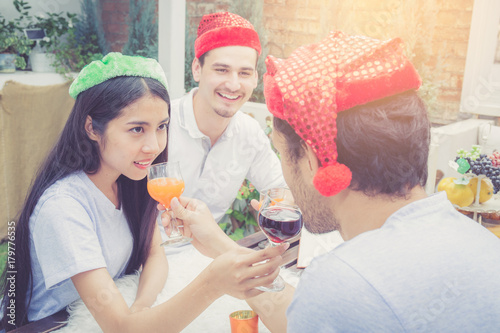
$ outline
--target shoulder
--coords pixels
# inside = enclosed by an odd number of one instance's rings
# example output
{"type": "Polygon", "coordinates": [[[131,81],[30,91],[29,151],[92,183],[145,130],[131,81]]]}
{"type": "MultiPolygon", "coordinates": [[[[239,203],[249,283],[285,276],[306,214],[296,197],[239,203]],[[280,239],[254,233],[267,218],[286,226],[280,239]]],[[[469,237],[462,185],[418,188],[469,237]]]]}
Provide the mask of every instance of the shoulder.
{"type": "Polygon", "coordinates": [[[303,294],[315,293],[319,297],[321,294],[336,295],[335,298],[346,298],[346,302],[351,303],[348,299],[352,297],[357,293],[365,295],[369,293],[377,294],[376,292],[360,271],[343,258],[335,254],[334,250],[313,260],[310,265],[306,268],[301,278],[301,280],[297,289],[298,295],[303,294]],[[325,285],[325,281],[329,282],[325,285]]]}
{"type": "Polygon", "coordinates": [[[66,194],[71,195],[76,191],[72,191],[73,188],[77,190],[86,187],[83,180],[82,175],[84,175],[83,171],[79,171],[70,174],[60,179],[55,182],[45,190],[41,197],[39,201],[42,201],[56,195],[62,195],[66,194]]]}
{"type": "Polygon", "coordinates": [[[86,176],[84,172],[80,171],[71,174],[57,181],[48,188],[41,196],[37,203],[30,219],[33,223],[41,216],[45,219],[53,215],[58,216],[66,214],[71,215],[84,213],[88,214],[92,209],[93,202],[98,194],[92,186],[90,179],[86,176]]]}
{"type": "Polygon", "coordinates": [[[252,135],[256,138],[262,139],[263,138],[267,138],[262,127],[256,119],[240,110],[233,116],[233,120],[239,131],[242,135],[252,135]]]}
{"type": "Polygon", "coordinates": [[[365,278],[362,274],[332,252],[313,260],[303,273],[291,304],[287,312],[289,319],[289,326],[292,332],[301,332],[312,323],[307,323],[305,318],[318,317],[325,318],[325,321],[314,321],[312,329],[316,331],[323,331],[327,330],[334,331],[370,331],[375,327],[380,328],[385,325],[395,328],[399,326],[398,320],[381,295],[365,278]]]}
{"type": "Polygon", "coordinates": [[[53,199],[54,197],[59,198],[66,197],[75,199],[76,201],[80,201],[82,199],[87,199],[93,195],[95,195],[94,190],[90,187],[88,182],[90,181],[83,171],[79,171],[71,174],[57,181],[48,188],[42,195],[39,201],[39,204],[44,202],[44,201],[53,199]]]}
{"type": "MultiPolygon", "coordinates": [[[[329,252],[314,259],[308,267],[304,271],[301,277],[301,281],[296,291],[305,290],[309,290],[322,289],[317,282],[322,281],[326,278],[329,280],[345,283],[348,285],[361,283],[364,284],[364,279],[360,279],[361,277],[359,273],[344,258],[337,256],[334,249],[333,251],[329,252]]],[[[338,284],[329,284],[325,289],[331,291],[337,288],[344,289],[338,284]]]]}

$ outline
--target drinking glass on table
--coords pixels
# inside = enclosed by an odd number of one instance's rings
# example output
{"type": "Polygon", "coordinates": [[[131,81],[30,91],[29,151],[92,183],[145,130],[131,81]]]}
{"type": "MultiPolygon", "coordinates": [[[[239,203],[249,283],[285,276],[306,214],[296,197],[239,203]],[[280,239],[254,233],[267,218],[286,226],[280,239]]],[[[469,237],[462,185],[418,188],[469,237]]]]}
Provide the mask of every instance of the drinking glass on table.
{"type": "MultiPolygon", "coordinates": [[[[302,219],[302,214],[299,208],[295,203],[291,191],[287,188],[273,188],[261,193],[259,205],[258,222],[261,229],[269,240],[270,246],[275,246],[296,236],[300,233],[303,224],[302,219]]],[[[256,288],[263,291],[279,291],[283,290],[285,286],[282,278],[279,275],[270,286],[265,286],[256,288]]]]}
{"type": "Polygon", "coordinates": [[[179,162],[166,162],[152,165],[148,169],[147,179],[148,177],[147,188],[150,196],[164,206],[164,207],[170,215],[171,220],[170,224],[171,228],[171,233],[168,239],[160,245],[164,246],[173,245],[178,245],[190,242],[192,239],[183,235],[179,230],[179,226],[175,217],[171,214],[170,205],[171,201],[174,197],[179,198],[184,189],[185,185],[181,175],[179,162]]]}

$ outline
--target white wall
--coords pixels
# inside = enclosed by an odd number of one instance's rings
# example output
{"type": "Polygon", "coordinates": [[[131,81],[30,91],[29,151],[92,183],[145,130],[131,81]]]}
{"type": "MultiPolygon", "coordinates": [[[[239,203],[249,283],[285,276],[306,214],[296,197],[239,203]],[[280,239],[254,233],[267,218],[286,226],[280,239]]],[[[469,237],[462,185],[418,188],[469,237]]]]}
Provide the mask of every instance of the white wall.
{"type": "MultiPolygon", "coordinates": [[[[30,12],[31,15],[40,15],[46,12],[52,12],[57,13],[61,12],[80,13],[80,0],[30,0],[26,2],[28,2],[31,7],[30,12]]],[[[18,13],[15,8],[12,0],[0,0],[0,13],[8,20],[12,20],[17,17],[18,17],[18,13]]]]}
{"type": "Polygon", "coordinates": [[[168,81],[170,98],[174,99],[182,97],[185,93],[184,84],[185,34],[185,20],[186,0],[176,0],[174,1],[159,1],[159,9],[158,13],[159,17],[158,36],[158,59],[160,64],[165,72],[168,81]]]}

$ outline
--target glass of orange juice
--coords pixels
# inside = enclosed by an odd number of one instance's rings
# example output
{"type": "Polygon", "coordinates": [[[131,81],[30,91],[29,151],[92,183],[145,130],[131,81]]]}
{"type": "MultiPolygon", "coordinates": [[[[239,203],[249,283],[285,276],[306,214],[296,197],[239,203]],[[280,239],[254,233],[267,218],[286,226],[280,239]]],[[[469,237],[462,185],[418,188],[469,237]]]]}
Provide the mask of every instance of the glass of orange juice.
{"type": "MultiPolygon", "coordinates": [[[[148,170],[148,177],[147,188],[150,196],[164,206],[167,212],[171,213],[170,206],[170,202],[174,197],[178,198],[184,190],[184,182],[181,175],[179,162],[165,162],[162,163],[151,165],[148,170]]],[[[171,233],[168,240],[167,240],[161,244],[162,246],[177,245],[190,242],[193,239],[186,237],[180,232],[178,223],[174,216],[170,213],[171,221],[171,233]]]]}

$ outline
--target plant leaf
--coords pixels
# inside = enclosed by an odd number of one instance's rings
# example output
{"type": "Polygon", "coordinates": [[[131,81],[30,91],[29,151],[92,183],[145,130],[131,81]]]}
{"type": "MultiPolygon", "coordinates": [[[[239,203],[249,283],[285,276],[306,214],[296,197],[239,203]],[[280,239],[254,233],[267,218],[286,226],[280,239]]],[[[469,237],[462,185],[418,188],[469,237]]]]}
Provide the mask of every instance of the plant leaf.
{"type": "Polygon", "coordinates": [[[253,214],[248,213],[245,220],[246,223],[251,225],[258,226],[258,225],[253,215],[253,214]]]}
{"type": "Polygon", "coordinates": [[[236,241],[243,238],[244,236],[244,230],[241,228],[237,228],[234,232],[233,234],[229,235],[229,236],[232,240],[236,241]]]}

